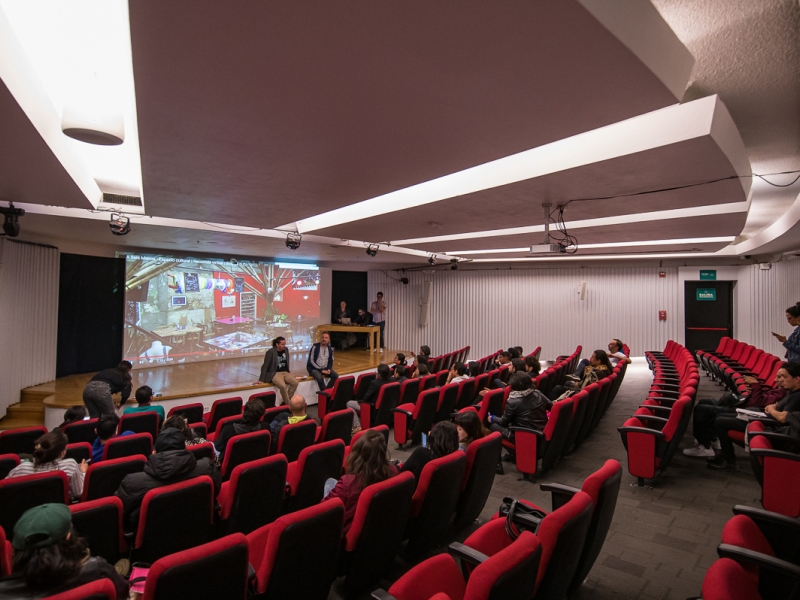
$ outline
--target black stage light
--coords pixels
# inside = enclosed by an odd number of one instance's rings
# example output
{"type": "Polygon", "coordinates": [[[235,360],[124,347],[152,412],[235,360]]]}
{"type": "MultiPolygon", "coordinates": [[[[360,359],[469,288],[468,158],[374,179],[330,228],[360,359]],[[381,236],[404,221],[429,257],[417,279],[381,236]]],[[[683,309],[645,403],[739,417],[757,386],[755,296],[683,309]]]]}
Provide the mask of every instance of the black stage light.
{"type": "Polygon", "coordinates": [[[376,256],[378,252],[379,246],[378,244],[369,244],[369,245],[366,250],[366,254],[372,257],[376,256]]]}
{"type": "Polygon", "coordinates": [[[292,250],[295,250],[299,248],[301,244],[302,236],[299,232],[288,232],[286,240],[286,247],[292,250]]]}
{"type": "Polygon", "coordinates": [[[0,214],[4,215],[4,219],[3,228],[4,234],[10,237],[17,237],[20,232],[20,228],[18,220],[19,217],[24,215],[25,213],[24,209],[19,209],[15,208],[12,202],[9,202],[8,208],[0,207],[0,214]]]}
{"type": "Polygon", "coordinates": [[[111,217],[109,224],[112,234],[119,236],[127,235],[131,230],[129,217],[120,214],[114,213],[111,217]]]}
{"type": "Polygon", "coordinates": [[[433,255],[432,255],[428,258],[428,262],[431,266],[435,266],[437,262],[436,257],[433,255]]]}
{"type": "Polygon", "coordinates": [[[450,269],[453,270],[457,270],[458,268],[458,260],[457,258],[454,258],[450,259],[450,269]]]}

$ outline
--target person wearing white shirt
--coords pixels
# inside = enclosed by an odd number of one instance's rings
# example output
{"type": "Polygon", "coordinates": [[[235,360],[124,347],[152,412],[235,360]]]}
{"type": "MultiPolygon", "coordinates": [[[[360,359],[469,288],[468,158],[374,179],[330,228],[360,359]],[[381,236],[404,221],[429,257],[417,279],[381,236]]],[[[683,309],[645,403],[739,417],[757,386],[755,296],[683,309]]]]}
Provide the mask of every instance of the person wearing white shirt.
{"type": "Polygon", "coordinates": [[[461,362],[457,362],[452,365],[447,377],[446,384],[459,383],[470,378],[467,372],[466,365],[461,362]]]}
{"type": "MultiPolygon", "coordinates": [[[[631,360],[622,350],[624,345],[622,341],[616,338],[611,340],[608,345],[608,357],[612,366],[615,367],[621,361],[631,364],[631,360]]],[[[567,377],[574,380],[581,380],[585,367],[589,365],[589,359],[583,359],[579,362],[575,372],[567,377]]]]}
{"type": "Polygon", "coordinates": [[[383,298],[383,293],[378,291],[376,301],[371,304],[370,311],[372,315],[373,323],[380,327],[380,348],[382,352],[386,348],[385,337],[386,310],[387,306],[383,298]]]}

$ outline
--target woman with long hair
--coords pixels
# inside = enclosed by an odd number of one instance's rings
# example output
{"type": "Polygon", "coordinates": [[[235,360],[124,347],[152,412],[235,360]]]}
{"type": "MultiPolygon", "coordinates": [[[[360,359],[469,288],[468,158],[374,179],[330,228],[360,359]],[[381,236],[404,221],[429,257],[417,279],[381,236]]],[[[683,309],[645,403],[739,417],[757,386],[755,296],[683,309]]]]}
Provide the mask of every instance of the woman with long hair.
{"type": "Polygon", "coordinates": [[[795,328],[788,338],[785,336],[772,332],[772,334],[786,349],[785,359],[789,362],[800,362],[800,301],[796,305],[786,309],[786,318],[788,323],[795,328]]]}
{"type": "Polygon", "coordinates": [[[446,456],[459,449],[459,440],[457,428],[454,424],[448,421],[443,421],[434,425],[427,439],[427,445],[416,448],[408,459],[400,468],[400,472],[411,471],[415,476],[417,483],[426,464],[432,460],[446,456]]]}
{"type": "Polygon", "coordinates": [[[85,473],[89,466],[84,459],[79,466],[74,459],[65,458],[68,439],[59,428],[43,435],[35,441],[35,447],[32,460],[24,460],[8,474],[7,478],[12,478],[44,472],[58,470],[66,472],[69,482],[70,497],[74,500],[80,499],[83,489],[85,473]]]}
{"type": "Polygon", "coordinates": [[[353,520],[361,492],[370,485],[381,482],[394,476],[398,471],[391,465],[386,440],[380,432],[373,430],[367,430],[357,441],[350,451],[346,461],[346,474],[337,482],[330,478],[326,483],[326,495],[323,501],[335,498],[341,499],[345,506],[342,536],[346,534],[353,520]]]}
{"type": "Polygon", "coordinates": [[[83,390],[83,401],[91,417],[96,418],[104,414],[111,414],[129,399],[132,389],[132,378],[130,374],[133,363],[123,360],[114,368],[102,370],[93,376],[83,390]],[[113,394],[121,393],[121,399],[119,403],[114,401],[113,394]]]}
{"type": "Polygon", "coordinates": [[[102,578],[110,578],[116,590],[116,597],[120,600],[128,598],[128,582],[110,565],[102,558],[92,557],[85,541],[77,535],[71,524],[71,512],[65,504],[43,504],[30,509],[21,516],[14,528],[12,544],[14,551],[12,575],[0,580],[0,599],[22,598],[51,596],[102,578]]]}
{"type": "Polygon", "coordinates": [[[465,452],[471,443],[486,436],[488,432],[484,427],[477,412],[470,410],[456,414],[455,421],[458,435],[459,445],[459,449],[465,452]]]}

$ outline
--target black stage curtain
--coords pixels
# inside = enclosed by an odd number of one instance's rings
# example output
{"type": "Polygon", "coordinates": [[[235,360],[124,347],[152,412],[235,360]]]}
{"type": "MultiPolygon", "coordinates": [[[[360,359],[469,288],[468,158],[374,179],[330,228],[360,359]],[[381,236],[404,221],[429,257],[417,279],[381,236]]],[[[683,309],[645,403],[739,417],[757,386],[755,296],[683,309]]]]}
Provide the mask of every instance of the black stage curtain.
{"type": "Polygon", "coordinates": [[[56,377],[62,377],[67,375],[92,372],[116,366],[123,357],[123,329],[125,274],[125,258],[106,258],[62,253],[60,259],[60,278],[56,377]]]}
{"type": "Polygon", "coordinates": [[[332,319],[334,311],[337,310],[341,301],[346,301],[348,311],[353,319],[357,316],[359,307],[369,311],[368,292],[368,272],[332,271],[332,304],[329,317],[332,319]]]}

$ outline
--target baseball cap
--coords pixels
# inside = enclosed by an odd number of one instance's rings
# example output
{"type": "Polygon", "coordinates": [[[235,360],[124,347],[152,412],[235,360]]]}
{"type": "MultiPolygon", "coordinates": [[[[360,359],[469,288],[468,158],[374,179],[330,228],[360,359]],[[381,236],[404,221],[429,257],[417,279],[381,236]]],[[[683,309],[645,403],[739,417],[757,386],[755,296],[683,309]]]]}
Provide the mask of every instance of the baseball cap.
{"type": "Polygon", "coordinates": [[[15,524],[12,545],[16,550],[31,550],[50,546],[66,538],[72,527],[71,513],[67,505],[56,503],[50,503],[37,506],[26,511],[15,524]]]}

